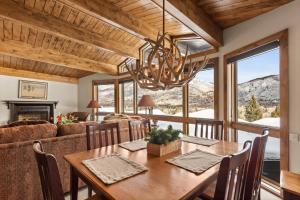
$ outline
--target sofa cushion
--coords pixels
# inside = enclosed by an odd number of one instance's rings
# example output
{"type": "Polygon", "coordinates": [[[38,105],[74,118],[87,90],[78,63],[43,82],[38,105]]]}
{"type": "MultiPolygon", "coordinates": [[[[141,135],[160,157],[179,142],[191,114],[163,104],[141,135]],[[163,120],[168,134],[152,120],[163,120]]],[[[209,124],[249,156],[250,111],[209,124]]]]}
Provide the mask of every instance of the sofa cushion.
{"type": "Polygon", "coordinates": [[[35,140],[48,138],[55,137],[57,133],[57,128],[55,125],[51,124],[39,124],[35,125],[28,125],[12,127],[4,128],[0,128],[0,144],[12,143],[17,142],[32,140],[35,140]]]}
{"type": "Polygon", "coordinates": [[[93,124],[97,122],[79,122],[81,123],[76,123],[61,125],[58,128],[57,136],[64,136],[68,135],[81,134],[86,133],[86,125],[89,124],[93,124]]]}

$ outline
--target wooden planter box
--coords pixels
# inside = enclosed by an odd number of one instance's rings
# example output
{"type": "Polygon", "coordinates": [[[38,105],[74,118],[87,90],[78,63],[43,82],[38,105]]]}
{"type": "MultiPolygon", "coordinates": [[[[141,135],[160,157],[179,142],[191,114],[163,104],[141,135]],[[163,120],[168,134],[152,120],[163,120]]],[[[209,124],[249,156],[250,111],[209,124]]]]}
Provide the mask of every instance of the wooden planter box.
{"type": "Polygon", "coordinates": [[[147,146],[147,153],[153,155],[158,156],[160,157],[173,152],[176,151],[180,150],[181,148],[182,141],[180,140],[176,140],[164,145],[160,145],[148,143],[147,146]]]}

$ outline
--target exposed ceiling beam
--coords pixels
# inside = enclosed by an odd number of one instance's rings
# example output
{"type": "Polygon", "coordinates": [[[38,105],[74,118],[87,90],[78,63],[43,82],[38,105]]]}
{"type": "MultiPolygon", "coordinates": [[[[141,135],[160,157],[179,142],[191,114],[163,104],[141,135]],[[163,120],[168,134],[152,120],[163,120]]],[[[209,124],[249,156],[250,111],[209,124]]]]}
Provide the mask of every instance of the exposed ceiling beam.
{"type": "Polygon", "coordinates": [[[56,75],[52,75],[44,73],[35,72],[24,70],[15,69],[11,68],[1,67],[0,65],[0,75],[12,76],[19,77],[29,78],[43,80],[53,81],[70,83],[77,84],[78,82],[78,78],[68,77],[60,76],[56,75]]]}
{"type": "Polygon", "coordinates": [[[11,0],[0,0],[0,16],[7,19],[38,29],[51,34],[57,35],[66,39],[75,41],[81,44],[88,45],[96,46],[96,47],[115,52],[121,55],[131,57],[138,58],[138,50],[133,48],[130,46],[125,44],[121,44],[115,40],[109,39],[98,34],[87,31],[85,29],[81,28],[59,19],[49,15],[43,14],[35,10],[29,10],[22,7],[18,3],[11,0]]]}
{"type": "Polygon", "coordinates": [[[109,2],[106,0],[60,0],[63,2],[74,8],[81,10],[88,14],[119,28],[136,36],[142,39],[147,38],[154,40],[156,40],[157,36],[157,30],[153,27],[149,25],[141,20],[133,17],[127,12],[125,12],[111,2],[109,2]]]}
{"type": "Polygon", "coordinates": [[[11,56],[43,62],[59,65],[71,68],[83,70],[92,72],[105,73],[113,74],[113,75],[117,74],[117,66],[115,65],[100,62],[83,58],[68,54],[62,53],[48,49],[37,47],[33,47],[29,44],[18,41],[10,40],[6,41],[0,41],[0,53],[11,56]]]}
{"type": "MultiPolygon", "coordinates": [[[[204,39],[209,43],[215,47],[219,47],[223,45],[223,32],[221,28],[215,23],[213,21],[200,7],[191,0],[166,0],[166,11],[171,15],[189,28],[195,33],[204,39]]],[[[160,7],[164,6],[163,5],[163,0],[150,0],[160,7]]]]}

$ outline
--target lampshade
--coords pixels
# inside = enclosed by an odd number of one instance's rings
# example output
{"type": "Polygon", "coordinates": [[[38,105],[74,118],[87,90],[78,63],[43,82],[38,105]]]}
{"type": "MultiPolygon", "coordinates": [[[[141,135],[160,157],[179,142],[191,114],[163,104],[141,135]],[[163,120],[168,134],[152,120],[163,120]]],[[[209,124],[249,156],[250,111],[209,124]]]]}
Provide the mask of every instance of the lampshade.
{"type": "Polygon", "coordinates": [[[138,104],[139,107],[155,107],[155,104],[153,100],[150,95],[143,95],[138,104]]]}
{"type": "Polygon", "coordinates": [[[101,106],[99,102],[95,100],[91,100],[88,105],[87,108],[100,108],[101,106]]]}

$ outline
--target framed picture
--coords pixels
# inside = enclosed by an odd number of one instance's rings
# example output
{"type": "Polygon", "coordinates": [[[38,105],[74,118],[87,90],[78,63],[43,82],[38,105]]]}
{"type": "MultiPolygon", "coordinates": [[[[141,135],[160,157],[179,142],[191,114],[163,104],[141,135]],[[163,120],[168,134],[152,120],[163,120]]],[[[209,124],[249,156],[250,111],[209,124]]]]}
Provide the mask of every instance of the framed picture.
{"type": "Polygon", "coordinates": [[[47,99],[48,89],[48,83],[44,82],[39,82],[23,80],[19,80],[19,98],[34,99],[41,99],[45,100],[47,99]]]}

